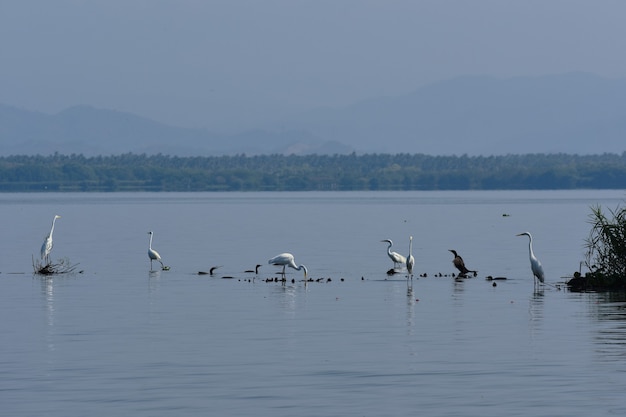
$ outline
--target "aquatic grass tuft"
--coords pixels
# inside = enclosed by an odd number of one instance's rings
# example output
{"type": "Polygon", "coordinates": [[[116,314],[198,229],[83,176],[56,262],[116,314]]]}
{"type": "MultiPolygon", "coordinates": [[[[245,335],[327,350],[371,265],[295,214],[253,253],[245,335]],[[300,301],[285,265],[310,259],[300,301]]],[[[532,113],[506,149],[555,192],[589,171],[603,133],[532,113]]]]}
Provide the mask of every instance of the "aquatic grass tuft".
{"type": "Polygon", "coordinates": [[[607,214],[600,206],[593,206],[589,218],[589,222],[592,226],[588,237],[585,242],[586,252],[585,264],[590,271],[583,276],[578,274],[567,283],[571,289],[580,290],[621,290],[626,289],[626,208],[617,207],[614,211],[609,209],[607,214]]]}

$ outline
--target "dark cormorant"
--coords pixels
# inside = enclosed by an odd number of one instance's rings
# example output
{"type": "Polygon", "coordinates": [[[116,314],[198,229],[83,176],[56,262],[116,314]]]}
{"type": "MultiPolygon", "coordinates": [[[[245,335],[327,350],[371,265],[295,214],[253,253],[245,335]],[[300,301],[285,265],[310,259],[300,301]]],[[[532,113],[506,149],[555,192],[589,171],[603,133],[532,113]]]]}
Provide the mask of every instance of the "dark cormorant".
{"type": "Polygon", "coordinates": [[[464,261],[460,255],[454,250],[448,250],[453,253],[454,257],[453,261],[452,261],[454,265],[460,272],[460,277],[467,277],[468,272],[469,273],[473,273],[474,277],[475,275],[476,277],[477,271],[469,270],[465,265],[464,261]]]}

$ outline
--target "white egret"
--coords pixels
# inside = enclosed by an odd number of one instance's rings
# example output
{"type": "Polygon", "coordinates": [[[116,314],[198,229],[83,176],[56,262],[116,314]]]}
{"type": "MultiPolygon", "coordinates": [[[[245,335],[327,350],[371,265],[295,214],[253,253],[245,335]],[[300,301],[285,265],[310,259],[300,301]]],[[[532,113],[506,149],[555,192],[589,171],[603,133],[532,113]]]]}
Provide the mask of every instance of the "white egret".
{"type": "Polygon", "coordinates": [[[408,273],[411,279],[413,278],[413,269],[415,261],[413,256],[412,253],[412,244],[413,238],[414,237],[410,236],[409,243],[409,254],[407,258],[406,259],[406,265],[408,273]]]}
{"type": "MultiPolygon", "coordinates": [[[[532,235],[528,232],[524,232],[516,235],[521,236],[525,235],[529,237],[529,257],[531,265],[531,269],[533,274],[536,279],[540,281],[540,283],[544,283],[545,278],[543,268],[540,261],[535,257],[532,246],[532,235]]],[[[535,279],[534,281],[535,285],[536,283],[535,279]]]]}
{"type": "Polygon", "coordinates": [[[453,261],[452,261],[454,265],[460,272],[459,276],[462,277],[466,277],[468,273],[473,273],[475,277],[477,273],[477,271],[469,270],[465,265],[463,258],[454,250],[448,250],[453,253],[454,257],[453,261]]]}
{"type": "Polygon", "coordinates": [[[161,265],[162,269],[164,268],[163,262],[161,261],[161,257],[157,251],[152,248],[152,246],[153,232],[151,231],[147,233],[150,235],[149,244],[148,254],[150,261],[151,269],[152,271],[152,261],[154,260],[158,261],[161,265]]]}
{"type": "Polygon", "coordinates": [[[268,264],[275,265],[283,265],[282,273],[283,277],[285,275],[285,271],[286,265],[296,270],[304,270],[304,279],[306,284],[307,276],[308,272],[306,266],[302,265],[297,266],[295,262],[294,256],[290,253],[282,253],[268,260],[268,264]]]}
{"type": "Polygon", "coordinates": [[[393,243],[391,239],[383,239],[385,240],[381,240],[381,242],[387,242],[389,245],[387,251],[387,253],[390,258],[393,262],[395,268],[398,264],[405,265],[407,261],[405,257],[396,252],[390,250],[393,244],[393,243]]]}
{"type": "Polygon", "coordinates": [[[41,259],[45,261],[48,265],[49,261],[49,256],[53,247],[53,240],[52,238],[56,220],[62,216],[56,214],[53,219],[51,229],[49,233],[45,238],[43,243],[41,247],[41,259]]]}

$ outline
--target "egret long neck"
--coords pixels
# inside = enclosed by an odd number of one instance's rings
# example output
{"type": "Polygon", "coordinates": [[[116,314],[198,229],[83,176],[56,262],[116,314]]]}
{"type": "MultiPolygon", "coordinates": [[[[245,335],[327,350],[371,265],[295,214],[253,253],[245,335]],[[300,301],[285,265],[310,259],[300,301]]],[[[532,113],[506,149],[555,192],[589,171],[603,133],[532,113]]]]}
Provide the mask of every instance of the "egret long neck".
{"type": "Polygon", "coordinates": [[[532,246],[532,237],[529,236],[529,256],[532,258],[534,258],[534,254],[532,246]]]}
{"type": "Polygon", "coordinates": [[[55,225],[56,219],[57,219],[56,216],[53,220],[51,230],[49,234],[49,237],[52,238],[53,233],[55,225]]]}

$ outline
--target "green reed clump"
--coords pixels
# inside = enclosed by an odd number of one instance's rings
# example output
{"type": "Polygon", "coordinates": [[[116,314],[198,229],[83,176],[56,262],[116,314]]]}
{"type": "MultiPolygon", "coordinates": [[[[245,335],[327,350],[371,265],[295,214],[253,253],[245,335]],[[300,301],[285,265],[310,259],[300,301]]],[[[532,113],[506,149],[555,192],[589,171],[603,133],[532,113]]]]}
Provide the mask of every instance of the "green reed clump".
{"type": "Polygon", "coordinates": [[[626,208],[616,208],[605,213],[600,206],[591,207],[591,213],[588,219],[592,227],[588,237],[584,243],[587,251],[585,262],[590,271],[583,277],[577,276],[570,283],[571,287],[574,283],[582,289],[603,290],[622,289],[626,288],[626,208]]]}

